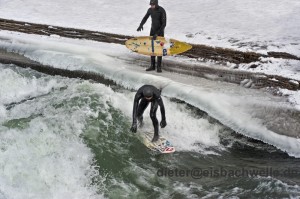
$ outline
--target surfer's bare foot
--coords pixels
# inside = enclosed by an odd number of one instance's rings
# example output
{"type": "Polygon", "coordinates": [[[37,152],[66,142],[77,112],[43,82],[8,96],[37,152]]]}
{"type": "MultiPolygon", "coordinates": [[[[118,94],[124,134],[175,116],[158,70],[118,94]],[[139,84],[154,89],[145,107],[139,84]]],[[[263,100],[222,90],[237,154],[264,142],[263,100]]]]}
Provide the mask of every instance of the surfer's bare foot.
{"type": "Polygon", "coordinates": [[[159,135],[154,135],[153,140],[152,138],[152,142],[156,142],[159,138],[159,135]]]}

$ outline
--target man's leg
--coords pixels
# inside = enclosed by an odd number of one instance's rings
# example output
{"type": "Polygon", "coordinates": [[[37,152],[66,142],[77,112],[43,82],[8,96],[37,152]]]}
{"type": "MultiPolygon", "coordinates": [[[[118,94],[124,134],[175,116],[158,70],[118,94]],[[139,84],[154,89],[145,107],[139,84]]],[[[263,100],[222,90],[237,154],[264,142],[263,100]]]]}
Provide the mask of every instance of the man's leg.
{"type": "MultiPolygon", "coordinates": [[[[157,59],[157,72],[160,73],[162,72],[161,67],[162,60],[162,56],[158,56],[157,59]]],[[[163,31],[161,34],[158,35],[164,37],[164,33],[163,31]]]]}
{"type": "Polygon", "coordinates": [[[159,125],[158,121],[156,117],[156,113],[158,108],[158,103],[155,101],[151,103],[150,117],[152,121],[154,128],[154,136],[152,140],[152,142],[154,142],[158,140],[159,136],[159,125]]]}
{"type": "Polygon", "coordinates": [[[149,103],[147,100],[143,99],[142,98],[138,106],[137,115],[137,119],[139,123],[139,127],[142,127],[143,125],[143,114],[146,108],[148,107],[149,103]]]}
{"type": "Polygon", "coordinates": [[[150,67],[146,69],[146,71],[150,71],[155,70],[155,56],[151,56],[151,66],[150,67]]]}
{"type": "Polygon", "coordinates": [[[157,59],[157,72],[160,73],[162,72],[161,67],[162,60],[162,56],[158,56],[157,59]]]}
{"type": "MultiPolygon", "coordinates": [[[[151,56],[151,66],[146,69],[146,71],[150,71],[155,70],[156,66],[155,68],[155,61],[156,57],[155,56],[151,56]]],[[[153,29],[151,28],[150,32],[150,36],[154,36],[155,33],[153,29]]]]}

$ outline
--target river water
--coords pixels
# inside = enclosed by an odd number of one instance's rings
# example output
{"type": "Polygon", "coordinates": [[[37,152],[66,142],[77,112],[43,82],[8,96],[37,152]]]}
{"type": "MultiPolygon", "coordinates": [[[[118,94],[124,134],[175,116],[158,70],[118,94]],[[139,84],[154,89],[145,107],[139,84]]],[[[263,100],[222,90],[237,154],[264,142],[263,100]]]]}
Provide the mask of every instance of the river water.
{"type": "MultiPolygon", "coordinates": [[[[20,53],[31,59],[56,68],[94,72],[116,82],[113,86],[100,82],[47,75],[12,65],[0,65],[0,199],[49,198],[208,198],[299,198],[300,194],[299,180],[300,170],[299,164],[300,160],[300,143],[296,136],[299,132],[299,111],[292,107],[286,98],[273,96],[264,90],[247,89],[237,85],[168,73],[145,73],[143,68],[136,66],[137,58],[121,46],[78,40],[71,40],[53,37],[47,38],[30,35],[3,33],[0,40],[1,49],[20,53]],[[176,148],[176,153],[165,155],[152,153],[138,140],[136,135],[130,132],[133,100],[136,88],[147,83],[162,88],[168,126],[159,132],[170,140],[176,148]]],[[[145,125],[141,131],[153,130],[152,123],[149,117],[149,110],[145,110],[145,125]]]]}
{"type": "MultiPolygon", "coordinates": [[[[45,75],[28,69],[24,69],[11,65],[0,65],[0,193],[0,199],[49,198],[300,198],[300,176],[299,159],[292,157],[272,146],[238,134],[197,108],[172,98],[163,97],[167,114],[168,128],[161,130],[161,134],[168,138],[176,147],[176,153],[164,155],[152,153],[137,139],[136,135],[130,132],[132,101],[135,93],[122,87],[106,85],[90,81],[45,75]]],[[[145,113],[145,130],[152,129],[148,109],[145,113]]]]}

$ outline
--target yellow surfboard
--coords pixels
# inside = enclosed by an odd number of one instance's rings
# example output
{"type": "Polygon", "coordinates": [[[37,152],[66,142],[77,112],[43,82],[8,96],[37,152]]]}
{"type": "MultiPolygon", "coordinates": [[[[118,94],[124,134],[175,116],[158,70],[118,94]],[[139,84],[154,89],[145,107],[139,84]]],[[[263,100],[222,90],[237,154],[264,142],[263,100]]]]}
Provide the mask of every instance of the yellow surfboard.
{"type": "Polygon", "coordinates": [[[126,41],[126,47],[134,52],[145,55],[156,56],[168,56],[182,53],[192,48],[192,46],[184,42],[179,41],[174,39],[167,39],[163,37],[157,37],[155,41],[154,39],[153,41],[152,36],[145,36],[141,37],[137,37],[130,39],[126,41]]]}

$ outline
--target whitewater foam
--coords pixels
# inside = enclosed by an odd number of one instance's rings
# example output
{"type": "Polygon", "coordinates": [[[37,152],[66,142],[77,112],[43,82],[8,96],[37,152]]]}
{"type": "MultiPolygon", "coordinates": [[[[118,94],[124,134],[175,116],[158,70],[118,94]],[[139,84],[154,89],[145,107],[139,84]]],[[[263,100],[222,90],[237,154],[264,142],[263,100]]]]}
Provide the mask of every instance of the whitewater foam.
{"type": "Polygon", "coordinates": [[[62,95],[58,95],[59,90],[52,92],[57,92],[57,95],[48,95],[18,104],[9,111],[5,110],[5,106],[0,106],[1,119],[0,132],[0,143],[1,147],[0,154],[0,189],[4,198],[52,198],[104,198],[101,194],[97,194],[98,190],[97,186],[92,184],[92,179],[99,176],[98,170],[94,166],[94,157],[89,148],[85,144],[80,136],[84,127],[84,120],[92,111],[83,109],[83,110],[71,106],[60,108],[55,105],[75,94],[80,95],[80,92],[75,92],[77,81],[63,80],[58,78],[54,80],[43,77],[36,78],[32,77],[25,77],[21,75],[26,73],[26,69],[19,72],[9,69],[5,69],[1,68],[0,75],[6,74],[5,82],[15,82],[16,87],[10,87],[11,84],[5,84],[2,88],[2,94],[7,97],[1,98],[2,102],[10,103],[12,101],[25,99],[28,93],[33,96],[49,91],[53,88],[61,86],[70,86],[69,90],[64,90],[62,95]],[[24,89],[21,93],[19,89],[24,89]]]}
{"type": "MultiPolygon", "coordinates": [[[[33,59],[43,59],[42,63],[49,64],[46,60],[51,60],[50,63],[55,67],[61,67],[60,63],[64,63],[68,62],[72,63],[76,60],[77,69],[96,72],[109,78],[126,88],[137,89],[144,84],[152,84],[159,88],[163,88],[162,94],[167,97],[176,98],[184,101],[205,111],[210,115],[236,131],[250,137],[261,140],[289,153],[291,156],[300,157],[300,143],[294,138],[278,134],[266,128],[263,124],[263,120],[252,116],[250,104],[258,104],[265,105],[270,104],[275,97],[267,96],[258,92],[247,90],[248,93],[253,92],[254,96],[248,94],[247,98],[243,97],[238,93],[231,92],[227,93],[209,88],[194,86],[192,82],[184,84],[176,81],[175,74],[173,78],[168,78],[149,73],[145,74],[143,70],[123,62],[116,58],[129,55],[116,45],[101,44],[94,42],[90,42],[88,46],[77,45],[81,42],[77,40],[72,43],[70,39],[49,38],[42,41],[38,41],[35,36],[27,36],[30,38],[22,39],[14,35],[5,37],[9,38],[13,38],[15,42],[13,44],[1,42],[6,48],[13,49],[22,49],[22,53],[33,59]],[[69,55],[64,60],[56,59],[56,54],[60,55],[62,53],[66,53],[69,55]],[[112,49],[116,49],[116,53],[111,54],[112,49]],[[262,96],[257,98],[257,94],[262,96]]],[[[282,102],[276,102],[281,106],[288,106],[282,102]]],[[[235,90],[235,86],[232,86],[231,90],[235,90]]],[[[87,41],[83,41],[82,44],[87,44],[87,41]]],[[[274,105],[275,109],[278,105],[274,105]]],[[[74,69],[69,67],[70,70],[74,69]]]]}

